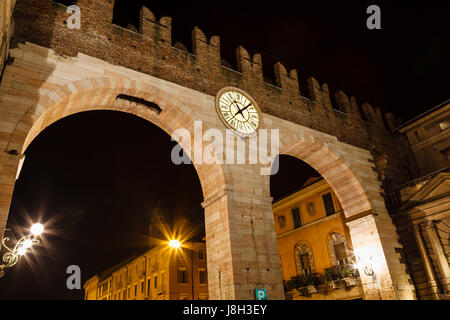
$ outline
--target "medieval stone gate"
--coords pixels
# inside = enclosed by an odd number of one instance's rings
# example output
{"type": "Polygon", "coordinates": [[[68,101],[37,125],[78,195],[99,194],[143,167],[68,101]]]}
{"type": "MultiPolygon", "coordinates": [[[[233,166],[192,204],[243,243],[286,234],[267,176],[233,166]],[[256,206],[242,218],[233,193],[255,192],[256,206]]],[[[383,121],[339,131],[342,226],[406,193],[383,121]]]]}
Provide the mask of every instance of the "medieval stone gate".
{"type": "MultiPolygon", "coordinates": [[[[225,130],[215,111],[215,93],[223,87],[233,85],[250,93],[263,110],[263,128],[280,130],[280,153],[296,157],[306,162],[321,174],[333,189],[343,207],[356,256],[371,260],[379,281],[378,286],[360,269],[366,299],[414,299],[414,291],[400,257],[397,232],[384,205],[381,183],[372,157],[377,153],[366,142],[369,136],[384,154],[395,152],[395,145],[387,132],[380,112],[367,104],[362,105],[366,121],[361,118],[355,98],[349,99],[341,91],[337,95],[340,111],[333,108],[326,85],[320,86],[314,78],[309,79],[310,100],[300,94],[296,70],[289,72],[279,63],[275,67],[277,86],[263,81],[260,55],[250,56],[242,46],[237,51],[238,71],[221,66],[219,37],[208,39],[197,27],[193,32],[193,54],[171,47],[171,18],[163,17],[158,22],[146,7],[141,12],[140,34],[112,24],[113,0],[80,0],[76,2],[84,13],[82,30],[68,30],[64,23],[68,15],[64,6],[46,0],[38,1],[24,0],[17,4],[15,16],[16,27],[9,62],[5,69],[0,88],[0,236],[5,227],[19,163],[29,145],[37,135],[53,122],[75,113],[90,110],[114,110],[132,113],[153,123],[169,134],[179,128],[194,129],[193,121],[203,121],[203,130],[210,128],[225,130]],[[151,108],[140,100],[155,104],[159,108],[151,108]],[[34,12],[44,13],[36,18],[34,12]],[[122,97],[134,97],[130,101],[122,97]]],[[[253,299],[255,288],[267,288],[269,299],[284,299],[284,293],[270,197],[270,177],[260,175],[260,165],[194,164],[203,189],[210,299],[253,299]]],[[[387,123],[395,121],[390,115],[387,123]]]]}

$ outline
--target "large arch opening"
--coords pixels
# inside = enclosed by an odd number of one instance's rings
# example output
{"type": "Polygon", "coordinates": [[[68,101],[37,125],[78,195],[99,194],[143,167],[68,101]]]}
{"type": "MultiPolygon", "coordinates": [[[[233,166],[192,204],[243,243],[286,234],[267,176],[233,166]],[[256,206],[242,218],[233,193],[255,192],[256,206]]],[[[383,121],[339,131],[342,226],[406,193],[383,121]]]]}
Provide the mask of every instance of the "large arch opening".
{"type": "MultiPolygon", "coordinates": [[[[193,165],[175,165],[171,160],[171,150],[176,144],[167,133],[148,121],[128,113],[113,111],[85,111],[60,119],[42,131],[31,143],[25,151],[26,158],[15,187],[8,223],[12,233],[28,225],[30,221],[39,221],[45,224],[46,231],[42,246],[37,247],[35,254],[21,260],[2,282],[5,298],[23,297],[25,291],[29,298],[52,299],[82,299],[84,295],[82,290],[68,290],[66,286],[67,274],[63,273],[69,265],[77,265],[81,268],[82,284],[96,275],[113,278],[111,287],[97,295],[95,299],[127,299],[177,299],[184,297],[191,299],[207,298],[207,282],[202,271],[206,271],[206,257],[204,238],[203,196],[199,178],[193,165]],[[143,271],[143,279],[132,273],[127,286],[120,286],[112,275],[120,274],[120,269],[139,263],[139,259],[147,262],[151,261],[143,271]],[[173,237],[181,240],[183,247],[176,251],[167,247],[167,241],[173,237]],[[171,268],[180,272],[187,270],[185,279],[172,278],[167,271],[171,268]],[[190,241],[194,242],[194,263],[190,263],[190,241]],[[111,267],[124,262],[128,263],[111,271],[111,267]],[[154,277],[158,278],[155,288],[154,277]],[[192,282],[192,274],[197,282],[192,282]]],[[[96,285],[94,292],[101,288],[106,279],[102,279],[96,285]]]]}
{"type": "Polygon", "coordinates": [[[281,154],[275,160],[274,166],[278,166],[278,172],[270,178],[270,190],[273,201],[272,208],[278,247],[281,263],[286,299],[303,300],[363,299],[364,294],[358,270],[355,266],[355,258],[349,230],[345,223],[345,215],[339,200],[335,192],[319,172],[305,162],[293,156],[281,154]]]}
{"type": "MultiPolygon", "coordinates": [[[[85,111],[104,110],[120,111],[134,115],[149,122],[165,134],[170,142],[170,133],[179,128],[186,128],[191,134],[191,140],[181,140],[177,141],[185,151],[185,146],[193,142],[193,114],[179,99],[178,95],[172,95],[157,88],[127,79],[111,78],[99,78],[82,80],[69,83],[59,89],[39,98],[39,102],[30,105],[21,119],[13,126],[12,131],[7,140],[2,140],[2,144],[6,146],[8,157],[1,160],[5,163],[3,167],[4,184],[2,197],[7,200],[12,197],[16,174],[21,160],[27,148],[41,132],[59,120],[85,111]],[[177,106],[181,106],[185,108],[181,110],[177,106]]],[[[177,237],[185,241],[180,250],[186,269],[180,269],[180,276],[175,276],[174,282],[184,284],[197,282],[199,286],[203,288],[207,287],[210,275],[206,268],[206,257],[216,250],[220,250],[217,245],[209,245],[204,243],[204,239],[209,235],[205,229],[206,237],[200,237],[204,245],[193,242],[194,237],[187,237],[176,230],[177,226],[188,226],[186,222],[173,221],[175,228],[174,232],[177,237]],[[188,261],[197,260],[203,264],[194,270],[188,261]]],[[[220,165],[193,164],[201,186],[202,196],[205,201],[217,192],[224,189],[225,175],[220,165]]],[[[133,291],[138,292],[151,286],[158,290],[154,298],[183,299],[206,299],[208,295],[192,290],[188,290],[187,294],[165,295],[163,290],[159,290],[163,286],[164,277],[159,276],[157,280],[149,278],[136,284],[122,292],[120,298],[133,296],[133,291]]],[[[9,201],[2,204],[2,218],[8,219],[9,207],[9,201]]],[[[153,272],[158,264],[154,259],[151,268],[149,259],[148,266],[153,272]]],[[[160,233],[161,220],[153,221],[160,233]]],[[[141,262],[136,262],[136,272],[141,266],[141,262]]],[[[157,255],[158,259],[163,260],[165,255],[157,255]]],[[[121,127],[117,129],[118,133],[126,128],[121,127]]],[[[171,274],[178,274],[176,267],[171,274]]],[[[170,158],[170,150],[165,156],[170,158]]],[[[221,265],[216,260],[213,265],[221,265]]],[[[179,185],[180,188],[191,187],[179,185]]],[[[132,151],[139,154],[140,150],[132,151]]],[[[117,276],[123,277],[123,272],[117,276]]],[[[124,149],[125,154],[130,150],[124,149]]],[[[95,293],[96,298],[101,294],[95,293]]],[[[106,298],[115,298],[114,295],[106,298]]],[[[158,153],[157,149],[151,149],[158,153]]]]}

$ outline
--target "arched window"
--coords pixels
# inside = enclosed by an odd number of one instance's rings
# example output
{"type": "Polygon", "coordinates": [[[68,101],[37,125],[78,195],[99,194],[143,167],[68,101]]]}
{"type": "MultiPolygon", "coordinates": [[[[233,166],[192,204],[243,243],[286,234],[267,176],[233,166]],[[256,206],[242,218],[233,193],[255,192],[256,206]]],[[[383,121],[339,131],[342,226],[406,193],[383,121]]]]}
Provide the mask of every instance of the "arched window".
{"type": "Polygon", "coordinates": [[[311,250],[309,246],[303,243],[297,243],[295,247],[294,253],[297,272],[299,275],[303,275],[311,273],[314,273],[314,267],[312,254],[311,250]]]}
{"type": "Polygon", "coordinates": [[[332,232],[334,233],[330,233],[328,243],[330,251],[331,258],[333,265],[344,265],[348,264],[352,262],[353,254],[348,245],[345,235],[337,232],[332,232]]]}
{"type": "Polygon", "coordinates": [[[281,228],[285,227],[286,223],[286,219],[284,215],[280,215],[277,220],[278,220],[279,228],[281,228]]]}

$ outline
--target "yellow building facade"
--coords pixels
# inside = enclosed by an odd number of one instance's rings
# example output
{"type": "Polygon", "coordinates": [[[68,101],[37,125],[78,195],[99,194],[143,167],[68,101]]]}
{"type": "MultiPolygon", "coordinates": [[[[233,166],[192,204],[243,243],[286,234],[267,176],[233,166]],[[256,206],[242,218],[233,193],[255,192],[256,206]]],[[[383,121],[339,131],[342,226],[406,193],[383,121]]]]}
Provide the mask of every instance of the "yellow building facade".
{"type": "Polygon", "coordinates": [[[348,229],[345,223],[342,207],[328,184],[321,178],[310,178],[304,185],[302,189],[274,203],[273,210],[286,295],[288,299],[310,300],[360,299],[364,297],[359,274],[353,266],[355,261],[348,229]]]}
{"type": "Polygon", "coordinates": [[[120,263],[89,279],[84,286],[86,300],[208,300],[208,293],[206,259],[206,248],[204,242],[188,242],[178,249],[169,249],[163,246],[156,247],[139,256],[133,257],[120,263]]]}

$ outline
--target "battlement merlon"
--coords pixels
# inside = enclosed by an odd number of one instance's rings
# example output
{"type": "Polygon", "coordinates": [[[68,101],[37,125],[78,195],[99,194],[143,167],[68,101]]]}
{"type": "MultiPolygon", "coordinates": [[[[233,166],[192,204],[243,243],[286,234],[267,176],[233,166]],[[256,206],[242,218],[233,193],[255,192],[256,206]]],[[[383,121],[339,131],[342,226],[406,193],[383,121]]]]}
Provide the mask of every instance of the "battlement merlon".
{"type": "MultiPolygon", "coordinates": [[[[56,28],[59,35],[51,40],[51,46],[60,47],[65,54],[74,54],[76,50],[115,63],[121,58],[114,56],[114,52],[122,52],[121,47],[131,46],[126,54],[133,58],[124,61],[123,65],[182,84],[194,85],[195,89],[209,91],[224,85],[236,85],[251,91],[260,92],[261,98],[271,97],[275,104],[288,104],[297,109],[303,109],[310,102],[301,95],[298,75],[295,69],[289,71],[284,65],[278,62],[274,65],[275,87],[264,82],[261,53],[251,55],[242,45],[236,49],[238,73],[221,66],[220,38],[216,35],[208,39],[203,31],[196,27],[192,30],[192,53],[182,52],[172,47],[172,19],[168,17],[157,18],[147,7],[143,6],[140,11],[139,22],[139,30],[135,31],[113,25],[114,0],[78,0],[76,3],[82,11],[82,28],[79,32],[84,36],[77,35],[73,39],[72,32],[62,23],[69,15],[65,6],[49,1],[40,1],[22,0],[20,15],[26,25],[27,21],[43,19],[30,14],[39,10],[56,14],[55,25],[45,27],[43,21],[33,29],[35,34],[39,33],[52,35],[50,28],[56,28]],[[98,35],[104,36],[104,44],[110,49],[99,51],[99,56],[92,43],[98,35]],[[139,60],[140,55],[147,63],[146,54],[150,55],[158,66],[142,65],[139,60]],[[198,76],[203,84],[192,80],[198,76]],[[156,62],[160,58],[165,60],[163,64],[156,62]],[[159,73],[153,74],[156,69],[159,73]],[[105,55],[106,52],[112,56],[105,55]]],[[[355,98],[350,98],[340,90],[336,94],[336,109],[332,104],[327,83],[320,84],[313,76],[307,79],[310,99],[332,117],[334,109],[344,112],[338,116],[342,119],[352,119],[357,122],[363,120],[355,98]]],[[[381,111],[366,103],[361,108],[369,126],[386,129],[381,111]]],[[[28,41],[43,45],[49,45],[49,41],[41,42],[39,37],[23,34],[18,41],[28,41]]],[[[389,128],[395,122],[392,115],[387,115],[385,121],[389,128]]]]}
{"type": "Polygon", "coordinates": [[[143,6],[140,12],[140,24],[139,29],[144,39],[152,39],[157,42],[161,42],[162,45],[171,46],[172,44],[172,19],[169,17],[162,17],[157,21],[154,14],[150,11],[147,7],[143,6]]]}

